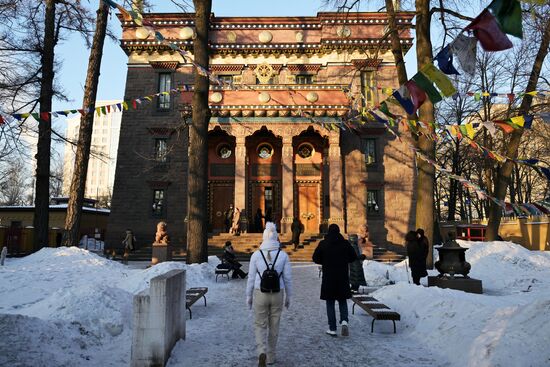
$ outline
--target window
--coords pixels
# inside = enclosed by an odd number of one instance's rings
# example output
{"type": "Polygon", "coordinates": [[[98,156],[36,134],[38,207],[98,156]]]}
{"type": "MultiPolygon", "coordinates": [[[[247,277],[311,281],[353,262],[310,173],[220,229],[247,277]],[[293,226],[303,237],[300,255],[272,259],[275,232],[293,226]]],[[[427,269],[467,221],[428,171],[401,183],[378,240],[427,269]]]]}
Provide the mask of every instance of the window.
{"type": "Polygon", "coordinates": [[[218,75],[218,79],[220,80],[225,84],[233,84],[233,75],[218,75]]]}
{"type": "Polygon", "coordinates": [[[160,189],[155,189],[153,192],[152,215],[157,216],[162,216],[164,207],[164,190],[160,189]]]}
{"type": "Polygon", "coordinates": [[[167,160],[167,139],[165,138],[158,138],[160,139],[155,139],[155,150],[154,157],[156,161],[161,162],[166,162],[167,160]]]}
{"type": "Polygon", "coordinates": [[[311,75],[297,75],[296,78],[296,84],[313,84],[313,76],[311,75]]]}
{"type": "Polygon", "coordinates": [[[363,152],[365,159],[365,163],[366,167],[372,166],[376,164],[377,163],[376,146],[376,139],[370,138],[366,139],[363,139],[362,142],[363,148],[363,152]]]}
{"type": "Polygon", "coordinates": [[[171,97],[169,93],[171,89],[171,73],[160,73],[159,76],[159,90],[158,88],[159,93],[168,92],[167,94],[163,94],[159,95],[158,100],[158,109],[170,109],[170,97],[171,97]]]}
{"type": "Polygon", "coordinates": [[[378,214],[379,212],[379,206],[378,195],[379,191],[375,190],[367,190],[367,214],[378,214]]]}
{"type": "Polygon", "coordinates": [[[365,71],[361,73],[361,82],[363,97],[363,101],[365,106],[373,106],[377,103],[375,102],[376,97],[375,71],[365,71]]]}

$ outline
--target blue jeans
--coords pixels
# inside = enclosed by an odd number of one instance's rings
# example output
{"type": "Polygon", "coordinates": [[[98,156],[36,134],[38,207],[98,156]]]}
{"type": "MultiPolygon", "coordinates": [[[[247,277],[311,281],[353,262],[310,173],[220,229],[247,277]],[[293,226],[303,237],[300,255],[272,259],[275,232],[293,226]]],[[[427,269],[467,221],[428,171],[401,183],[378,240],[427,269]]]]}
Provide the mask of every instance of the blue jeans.
{"type": "MultiPolygon", "coordinates": [[[[336,331],[336,325],[335,300],[326,300],[326,304],[329,327],[330,331],[336,331]]],[[[340,315],[340,323],[344,321],[348,322],[348,308],[346,299],[338,300],[340,315]]]]}

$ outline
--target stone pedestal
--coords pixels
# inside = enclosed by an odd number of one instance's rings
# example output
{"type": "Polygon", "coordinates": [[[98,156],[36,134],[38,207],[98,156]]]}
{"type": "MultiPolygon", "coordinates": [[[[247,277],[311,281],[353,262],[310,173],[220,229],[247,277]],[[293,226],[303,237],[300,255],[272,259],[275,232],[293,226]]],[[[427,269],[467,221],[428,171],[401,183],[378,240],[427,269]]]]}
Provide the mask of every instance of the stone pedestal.
{"type": "Polygon", "coordinates": [[[436,286],[442,288],[452,289],[459,290],[470,293],[482,294],[482,281],[477,279],[469,278],[457,277],[453,278],[445,276],[446,277],[430,276],[428,278],[428,286],[436,286]]]}
{"type": "Polygon", "coordinates": [[[153,244],[152,249],[152,259],[151,264],[154,265],[161,262],[171,261],[172,259],[172,249],[170,245],[160,244],[153,244]]]}

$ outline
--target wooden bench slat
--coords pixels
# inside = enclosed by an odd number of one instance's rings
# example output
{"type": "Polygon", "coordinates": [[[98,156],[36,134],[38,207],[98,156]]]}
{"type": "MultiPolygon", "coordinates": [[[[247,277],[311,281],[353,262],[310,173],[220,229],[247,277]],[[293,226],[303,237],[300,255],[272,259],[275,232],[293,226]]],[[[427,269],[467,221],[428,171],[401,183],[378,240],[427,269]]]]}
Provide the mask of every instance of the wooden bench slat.
{"type": "Polygon", "coordinates": [[[400,314],[390,309],[391,308],[377,300],[373,297],[358,295],[351,296],[354,303],[352,309],[353,314],[355,305],[358,305],[365,311],[373,318],[371,325],[371,333],[373,330],[375,320],[387,320],[392,321],[394,328],[394,333],[396,333],[396,328],[395,321],[400,321],[400,314]]]}

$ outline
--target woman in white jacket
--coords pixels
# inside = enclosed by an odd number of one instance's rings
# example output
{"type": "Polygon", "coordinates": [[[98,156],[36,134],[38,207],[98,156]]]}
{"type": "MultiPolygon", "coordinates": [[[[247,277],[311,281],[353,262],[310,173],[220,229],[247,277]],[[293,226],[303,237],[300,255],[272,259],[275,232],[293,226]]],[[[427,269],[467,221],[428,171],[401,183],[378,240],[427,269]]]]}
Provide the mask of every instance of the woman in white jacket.
{"type": "Polygon", "coordinates": [[[267,221],[263,235],[263,241],[258,251],[254,252],[250,259],[249,274],[246,293],[248,308],[254,308],[255,318],[255,335],[257,351],[259,356],[259,362],[258,366],[262,367],[275,362],[275,352],[284,297],[284,306],[288,309],[292,292],[292,278],[290,262],[287,254],[281,250],[275,224],[267,221]],[[266,262],[274,267],[279,276],[280,291],[270,293],[261,291],[260,287],[262,275],[267,268],[266,262]]]}

